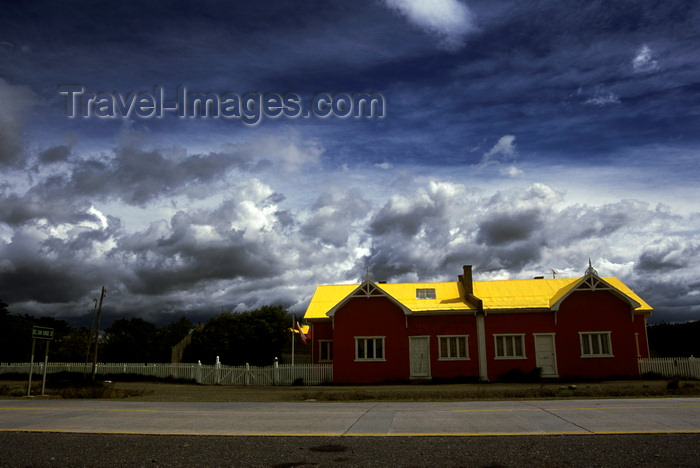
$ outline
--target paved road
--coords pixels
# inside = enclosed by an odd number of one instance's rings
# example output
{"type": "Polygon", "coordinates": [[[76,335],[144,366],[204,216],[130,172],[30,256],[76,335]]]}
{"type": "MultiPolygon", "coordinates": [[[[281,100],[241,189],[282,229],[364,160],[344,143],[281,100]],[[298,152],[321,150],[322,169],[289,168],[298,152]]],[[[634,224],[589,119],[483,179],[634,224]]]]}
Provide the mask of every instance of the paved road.
{"type": "Polygon", "coordinates": [[[119,401],[11,400],[0,400],[0,466],[258,466],[281,467],[323,466],[480,466],[489,467],[552,466],[700,466],[700,398],[673,399],[585,400],[498,402],[401,403],[161,403],[119,401]]]}
{"type": "Polygon", "coordinates": [[[490,402],[396,403],[167,403],[91,400],[0,400],[0,431],[35,431],[126,434],[211,435],[368,436],[434,436],[606,434],[683,433],[700,433],[700,399],[692,398],[668,399],[566,400],[490,402]]]}
{"type": "Polygon", "coordinates": [[[92,434],[29,432],[0,432],[0,467],[113,467],[131,466],[146,467],[313,467],[465,467],[635,467],[696,467],[700,465],[700,434],[573,435],[539,436],[421,437],[372,437],[315,436],[309,437],[179,436],[115,434],[92,434]]]}

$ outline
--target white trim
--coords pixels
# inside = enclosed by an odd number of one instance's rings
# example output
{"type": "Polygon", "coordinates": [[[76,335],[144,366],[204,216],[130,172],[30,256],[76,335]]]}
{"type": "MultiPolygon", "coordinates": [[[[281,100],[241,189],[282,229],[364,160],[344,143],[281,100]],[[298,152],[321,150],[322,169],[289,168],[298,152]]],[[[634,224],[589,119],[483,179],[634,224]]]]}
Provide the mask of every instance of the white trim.
{"type": "MultiPolygon", "coordinates": [[[[386,336],[354,336],[355,344],[355,362],[382,362],[386,361],[386,336]],[[375,358],[359,358],[358,355],[359,348],[358,345],[359,340],[381,340],[382,356],[381,358],[373,357],[375,358]]],[[[373,355],[376,356],[376,341],[373,341],[373,355]]]]}
{"type": "MultiPolygon", "coordinates": [[[[454,334],[450,335],[437,335],[438,343],[438,361],[463,361],[470,360],[469,347],[469,335],[465,334],[454,334]],[[465,350],[466,357],[452,357],[454,356],[443,357],[442,355],[441,338],[464,338],[465,350]]],[[[449,346],[449,340],[448,342],[448,348],[449,346]]]]}
{"type": "Polygon", "coordinates": [[[557,317],[560,306],[570,295],[577,291],[608,291],[629,304],[631,312],[631,319],[634,321],[635,310],[641,306],[641,304],[617,288],[598,276],[596,271],[590,266],[585,275],[581,278],[560,298],[550,307],[555,313],[555,325],[557,322],[557,317]]]}
{"type": "Polygon", "coordinates": [[[536,340],[538,336],[552,336],[552,348],[554,363],[554,374],[541,374],[542,377],[552,378],[559,377],[558,370],[557,358],[556,345],[556,333],[550,332],[546,333],[533,333],[533,341],[535,357],[535,362],[537,367],[537,347],[536,340]]]}
{"type": "MultiPolygon", "coordinates": [[[[579,331],[581,358],[607,358],[614,357],[612,346],[611,331],[579,331]],[[584,354],[584,336],[590,337],[595,335],[596,336],[607,336],[608,353],[590,354],[584,354]]],[[[602,348],[602,342],[599,342],[600,347],[602,348]]],[[[591,342],[589,346],[593,343],[591,342]]]]}
{"type": "Polygon", "coordinates": [[[486,342],[485,344],[486,339],[484,314],[480,313],[476,313],[477,348],[478,357],[479,379],[480,381],[484,382],[488,381],[488,376],[486,342]]]}
{"type": "Polygon", "coordinates": [[[326,315],[330,317],[334,317],[335,313],[347,303],[354,298],[358,297],[362,298],[383,297],[396,305],[407,315],[412,313],[410,309],[409,309],[396,299],[381,288],[371,280],[371,278],[366,277],[360,285],[354,290],[329,310],[326,315]]]}
{"type": "Polygon", "coordinates": [[[409,337],[409,373],[411,379],[431,379],[431,369],[430,346],[430,335],[414,335],[409,337]],[[412,351],[413,343],[415,339],[426,340],[427,342],[427,375],[414,375],[411,361],[412,355],[412,351]]]}
{"type": "Polygon", "coordinates": [[[494,342],[494,360],[520,360],[527,359],[526,350],[525,337],[525,333],[503,333],[499,334],[493,334],[494,342]],[[520,337],[520,339],[522,350],[522,355],[504,356],[498,356],[498,337],[520,337]]]}

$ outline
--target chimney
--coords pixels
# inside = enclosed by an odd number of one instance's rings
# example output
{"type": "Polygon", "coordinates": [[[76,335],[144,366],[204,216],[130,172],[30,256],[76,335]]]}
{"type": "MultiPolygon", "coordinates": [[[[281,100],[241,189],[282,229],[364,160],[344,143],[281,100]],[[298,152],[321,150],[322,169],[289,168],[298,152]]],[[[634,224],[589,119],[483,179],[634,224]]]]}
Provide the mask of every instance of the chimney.
{"type": "Polygon", "coordinates": [[[472,273],[472,265],[463,265],[463,275],[459,275],[459,278],[462,283],[464,287],[465,292],[465,296],[473,294],[472,273]]]}

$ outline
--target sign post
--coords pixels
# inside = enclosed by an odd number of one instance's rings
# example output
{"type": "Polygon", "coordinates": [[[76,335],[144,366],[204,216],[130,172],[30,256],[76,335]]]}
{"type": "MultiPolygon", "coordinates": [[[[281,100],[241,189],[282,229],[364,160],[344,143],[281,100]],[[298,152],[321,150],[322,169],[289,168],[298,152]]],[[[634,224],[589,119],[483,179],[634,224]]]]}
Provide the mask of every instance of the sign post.
{"type": "Polygon", "coordinates": [[[32,330],[32,348],[30,365],[29,376],[29,380],[27,396],[31,396],[31,387],[33,371],[35,348],[37,339],[46,340],[45,354],[43,376],[41,396],[44,396],[47,370],[49,346],[50,340],[52,340],[54,335],[54,329],[46,327],[34,326],[32,330]]]}

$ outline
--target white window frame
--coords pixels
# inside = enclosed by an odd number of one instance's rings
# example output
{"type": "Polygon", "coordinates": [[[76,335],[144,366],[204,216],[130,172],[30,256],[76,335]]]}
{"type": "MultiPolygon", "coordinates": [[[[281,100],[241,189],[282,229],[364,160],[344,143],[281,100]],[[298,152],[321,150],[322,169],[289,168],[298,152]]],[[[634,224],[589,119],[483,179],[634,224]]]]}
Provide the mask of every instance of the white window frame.
{"type": "Polygon", "coordinates": [[[319,340],[319,362],[332,362],[333,358],[332,359],[333,351],[333,340],[319,340]],[[324,347],[326,348],[325,351],[326,351],[324,354],[324,347]]]}
{"type": "Polygon", "coordinates": [[[416,299],[421,300],[432,299],[436,299],[436,289],[434,288],[416,288],[416,299]]]}
{"type": "Polygon", "coordinates": [[[581,358],[589,358],[614,357],[612,348],[611,331],[596,331],[594,332],[579,332],[581,354],[581,358]],[[593,349],[598,348],[599,353],[593,353],[593,349]],[[603,352],[606,344],[607,346],[607,353],[603,352]],[[586,352],[587,348],[589,352],[586,352]]]}
{"type": "Polygon", "coordinates": [[[386,361],[386,355],[385,336],[355,336],[355,362],[377,362],[386,361]],[[377,357],[377,342],[381,342],[381,357],[377,357]],[[364,342],[364,356],[360,356],[360,341],[364,342]],[[367,357],[367,350],[370,343],[372,347],[372,357],[367,357]]]}
{"type": "Polygon", "coordinates": [[[525,341],[525,334],[494,334],[494,355],[496,360],[510,360],[527,359],[525,341]],[[515,344],[517,338],[520,342],[522,354],[515,354],[517,348],[515,344]],[[499,339],[503,340],[503,347],[504,354],[499,356],[499,339]],[[506,354],[507,348],[507,341],[511,341],[512,354],[506,354]]]}
{"type": "Polygon", "coordinates": [[[443,361],[453,361],[470,360],[469,354],[468,339],[469,335],[438,335],[438,360],[443,361]],[[464,342],[464,349],[465,355],[463,356],[455,355],[452,345],[463,338],[464,342]],[[443,340],[446,340],[447,356],[443,355],[443,348],[442,344],[443,340]]]}

